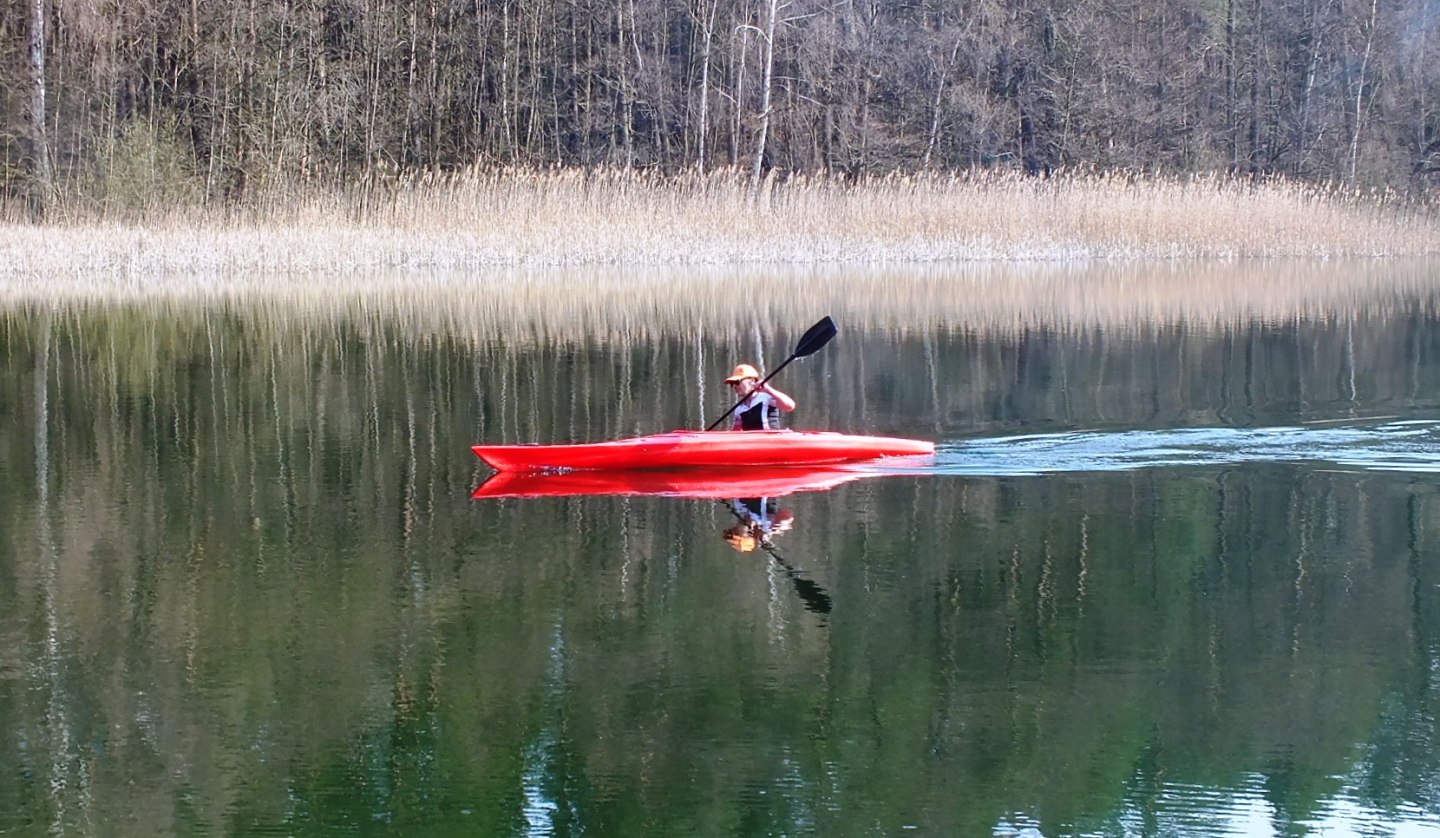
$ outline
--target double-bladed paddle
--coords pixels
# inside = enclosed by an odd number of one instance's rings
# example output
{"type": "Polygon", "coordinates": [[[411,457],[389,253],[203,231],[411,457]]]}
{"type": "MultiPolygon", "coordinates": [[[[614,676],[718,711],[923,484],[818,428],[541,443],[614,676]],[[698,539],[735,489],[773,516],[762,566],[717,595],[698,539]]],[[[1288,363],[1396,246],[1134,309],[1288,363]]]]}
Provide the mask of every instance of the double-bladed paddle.
{"type": "MultiPolygon", "coordinates": [[[[838,330],[831,317],[826,316],[807,330],[800,338],[794,350],[789,357],[761,380],[755,389],[761,388],[787,365],[794,360],[811,355],[827,344],[836,334],[838,330]]],[[[720,417],[705,430],[713,430],[747,400],[748,395],[735,403],[720,417]]]]}

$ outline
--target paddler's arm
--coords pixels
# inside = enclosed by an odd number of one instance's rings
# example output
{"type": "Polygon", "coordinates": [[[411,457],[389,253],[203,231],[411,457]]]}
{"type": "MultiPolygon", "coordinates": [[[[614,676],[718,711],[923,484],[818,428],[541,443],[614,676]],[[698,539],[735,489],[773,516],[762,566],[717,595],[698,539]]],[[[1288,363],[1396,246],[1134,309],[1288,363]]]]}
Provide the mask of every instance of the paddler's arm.
{"type": "Polygon", "coordinates": [[[762,387],[774,400],[778,408],[783,412],[793,412],[796,408],[796,403],[794,399],[771,385],[767,383],[762,387]]]}

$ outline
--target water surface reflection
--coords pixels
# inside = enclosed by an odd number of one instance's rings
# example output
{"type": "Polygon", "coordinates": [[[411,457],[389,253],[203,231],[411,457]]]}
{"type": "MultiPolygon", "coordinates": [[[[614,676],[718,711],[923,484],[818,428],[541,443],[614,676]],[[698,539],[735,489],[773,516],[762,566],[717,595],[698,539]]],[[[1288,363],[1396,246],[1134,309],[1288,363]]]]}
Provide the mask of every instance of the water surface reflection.
{"type": "Polygon", "coordinates": [[[932,271],[909,283],[805,285],[817,298],[771,295],[764,310],[685,308],[676,296],[581,305],[550,327],[457,309],[441,317],[347,299],[306,311],[220,300],[135,306],[23,304],[0,315],[0,715],[0,831],[552,834],[871,833],[1310,834],[1440,828],[1440,748],[1431,711],[1440,695],[1440,500],[1433,484],[1440,346],[1434,275],[1365,268],[1347,291],[1335,266],[1315,266],[1315,284],[1276,280],[1298,296],[1285,305],[1252,273],[1246,308],[1141,306],[1174,291],[1174,276],[1097,301],[1068,276],[942,282],[932,271]],[[467,449],[475,441],[576,441],[699,426],[726,406],[718,380],[737,358],[782,351],[815,317],[818,298],[842,327],[834,346],[785,372],[800,426],[939,438],[936,462],[795,493],[560,495],[471,499],[488,474],[467,449]],[[777,497],[767,538],[740,552],[723,535],[739,523],[732,500],[777,497]],[[1008,291],[1031,282],[1033,304],[971,317],[973,290],[991,280],[1008,291]]]}

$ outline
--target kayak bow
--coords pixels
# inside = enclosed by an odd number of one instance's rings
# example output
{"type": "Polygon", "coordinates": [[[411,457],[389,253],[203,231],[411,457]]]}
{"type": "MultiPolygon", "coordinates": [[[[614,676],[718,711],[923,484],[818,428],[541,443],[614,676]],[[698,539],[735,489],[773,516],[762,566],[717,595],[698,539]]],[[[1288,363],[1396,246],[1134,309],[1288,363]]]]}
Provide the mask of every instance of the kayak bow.
{"type": "Polygon", "coordinates": [[[604,442],[579,444],[472,445],[475,454],[497,471],[616,470],[663,469],[715,466],[789,466],[843,463],[877,459],[884,457],[934,455],[933,442],[910,439],[789,430],[732,431],[679,431],[604,442]]]}

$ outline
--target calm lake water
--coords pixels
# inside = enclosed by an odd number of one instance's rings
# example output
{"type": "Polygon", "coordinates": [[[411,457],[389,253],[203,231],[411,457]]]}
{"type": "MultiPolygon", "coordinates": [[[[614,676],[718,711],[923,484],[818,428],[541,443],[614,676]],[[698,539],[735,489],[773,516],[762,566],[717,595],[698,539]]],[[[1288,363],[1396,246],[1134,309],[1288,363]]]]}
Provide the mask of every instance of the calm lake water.
{"type": "Polygon", "coordinates": [[[1370,835],[1440,834],[1440,265],[1380,263],[1178,267],[834,270],[570,277],[395,277],[305,292],[303,283],[213,295],[5,296],[0,319],[0,834],[902,835],[1370,835]],[[583,441],[707,424],[728,406],[720,381],[737,361],[778,365],[807,326],[829,313],[841,327],[835,342],[775,380],[800,402],[793,426],[935,438],[934,463],[893,465],[835,487],[774,498],[769,551],[738,536],[734,502],[646,495],[471,499],[488,472],[467,450],[472,442],[583,441]]]}

